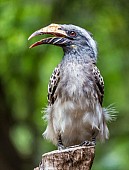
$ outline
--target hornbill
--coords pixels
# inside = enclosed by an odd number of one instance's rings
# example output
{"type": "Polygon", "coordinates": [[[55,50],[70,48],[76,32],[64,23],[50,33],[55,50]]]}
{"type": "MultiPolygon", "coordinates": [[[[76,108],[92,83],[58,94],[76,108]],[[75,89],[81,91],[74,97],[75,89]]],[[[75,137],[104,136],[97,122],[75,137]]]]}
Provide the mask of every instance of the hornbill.
{"type": "Polygon", "coordinates": [[[84,29],[74,25],[51,24],[46,27],[34,32],[29,38],[29,39],[35,36],[45,34],[50,34],[54,36],[45,38],[37,42],[30,46],[30,48],[40,45],[45,44],[50,44],[62,47],[64,54],[62,61],[57,66],[52,73],[48,87],[48,106],[46,110],[45,118],[47,119],[48,124],[43,136],[48,139],[60,148],[73,146],[74,145],[84,144],[89,145],[95,144],[96,137],[102,141],[108,138],[109,132],[106,122],[111,119],[107,109],[103,108],[102,107],[103,98],[104,94],[104,82],[99,70],[96,65],[97,59],[97,50],[96,43],[92,37],[91,33],[84,29]]]}

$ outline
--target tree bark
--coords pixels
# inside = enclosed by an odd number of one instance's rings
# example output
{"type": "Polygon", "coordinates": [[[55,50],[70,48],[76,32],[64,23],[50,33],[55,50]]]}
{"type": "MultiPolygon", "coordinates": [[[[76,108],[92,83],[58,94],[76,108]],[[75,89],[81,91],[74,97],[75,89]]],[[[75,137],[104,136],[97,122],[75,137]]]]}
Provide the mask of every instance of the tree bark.
{"type": "Polygon", "coordinates": [[[39,166],[33,170],[89,170],[91,169],[95,154],[95,147],[93,146],[77,146],[62,150],[57,150],[47,153],[43,155],[42,156],[42,160],[39,166]]]}

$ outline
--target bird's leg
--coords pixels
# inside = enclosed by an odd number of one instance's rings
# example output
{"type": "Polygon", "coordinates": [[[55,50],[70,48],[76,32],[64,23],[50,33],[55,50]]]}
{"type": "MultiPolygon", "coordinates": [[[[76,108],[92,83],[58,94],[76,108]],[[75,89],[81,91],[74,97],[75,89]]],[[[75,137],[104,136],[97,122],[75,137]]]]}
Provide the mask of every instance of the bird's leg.
{"type": "Polygon", "coordinates": [[[92,141],[85,141],[80,144],[80,146],[95,146],[96,144],[96,138],[94,137],[92,137],[92,141]]]}
{"type": "Polygon", "coordinates": [[[92,142],[95,147],[96,144],[96,137],[92,137],[92,142]]]}
{"type": "Polygon", "coordinates": [[[60,133],[58,136],[58,145],[57,143],[58,147],[58,151],[59,150],[65,149],[65,147],[62,142],[61,135],[60,133]]]}
{"type": "Polygon", "coordinates": [[[90,141],[85,141],[80,144],[80,146],[95,146],[96,144],[96,137],[98,133],[98,129],[95,129],[92,134],[92,140],[90,141]]]}

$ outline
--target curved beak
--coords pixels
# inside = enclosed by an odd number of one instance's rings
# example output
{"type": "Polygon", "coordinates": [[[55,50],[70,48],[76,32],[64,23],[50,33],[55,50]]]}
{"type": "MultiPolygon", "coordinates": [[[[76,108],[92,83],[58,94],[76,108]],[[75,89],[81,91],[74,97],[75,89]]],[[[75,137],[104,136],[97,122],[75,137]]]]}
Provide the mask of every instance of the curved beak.
{"type": "Polygon", "coordinates": [[[68,42],[70,41],[67,39],[67,35],[65,31],[63,29],[62,31],[61,25],[55,24],[51,24],[45,27],[40,29],[41,30],[36,31],[32,34],[30,36],[28,39],[29,40],[33,37],[38,36],[36,35],[49,34],[53,35],[56,37],[51,37],[42,39],[39,41],[38,41],[30,46],[29,48],[32,48],[39,45],[44,44],[51,44],[55,45],[62,46],[68,42]]]}

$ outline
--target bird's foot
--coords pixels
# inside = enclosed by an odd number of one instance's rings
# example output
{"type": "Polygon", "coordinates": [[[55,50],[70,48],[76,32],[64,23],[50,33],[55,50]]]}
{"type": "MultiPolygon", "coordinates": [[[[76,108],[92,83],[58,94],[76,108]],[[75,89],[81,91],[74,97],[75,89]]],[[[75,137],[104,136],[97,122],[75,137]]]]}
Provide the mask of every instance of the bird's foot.
{"type": "Polygon", "coordinates": [[[94,138],[92,138],[92,141],[85,141],[80,144],[80,146],[95,146],[96,144],[96,139],[94,138]]]}
{"type": "Polygon", "coordinates": [[[61,150],[66,149],[64,145],[62,144],[58,144],[58,150],[61,150]]]}
{"type": "Polygon", "coordinates": [[[95,143],[91,141],[85,141],[81,143],[80,146],[95,146],[95,143]]]}

